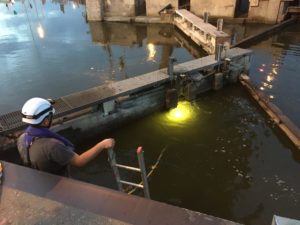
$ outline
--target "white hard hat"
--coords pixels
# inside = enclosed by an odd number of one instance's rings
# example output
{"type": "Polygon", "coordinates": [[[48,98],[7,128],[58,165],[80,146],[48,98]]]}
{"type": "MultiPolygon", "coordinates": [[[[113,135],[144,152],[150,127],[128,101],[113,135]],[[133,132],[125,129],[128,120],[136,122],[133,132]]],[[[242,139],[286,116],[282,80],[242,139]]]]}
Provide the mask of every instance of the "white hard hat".
{"type": "Polygon", "coordinates": [[[22,121],[26,123],[36,125],[41,123],[45,117],[49,115],[51,113],[55,114],[55,110],[52,105],[51,102],[45,99],[36,97],[37,98],[32,98],[30,99],[26,102],[25,103],[22,109],[22,117],[23,115],[22,121]]]}

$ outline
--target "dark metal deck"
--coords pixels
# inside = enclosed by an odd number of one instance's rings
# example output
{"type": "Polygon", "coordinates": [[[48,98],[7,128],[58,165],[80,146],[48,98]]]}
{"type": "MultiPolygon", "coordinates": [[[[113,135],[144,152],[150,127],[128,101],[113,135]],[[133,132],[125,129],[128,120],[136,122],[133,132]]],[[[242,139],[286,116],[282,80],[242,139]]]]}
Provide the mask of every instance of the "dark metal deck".
{"type": "MultiPolygon", "coordinates": [[[[72,94],[56,99],[55,108],[56,109],[55,118],[60,118],[68,114],[82,110],[91,106],[99,104],[116,98],[123,95],[127,95],[135,93],[148,88],[152,86],[156,86],[166,82],[169,80],[169,76],[166,74],[165,70],[159,70],[150,73],[124,80],[103,85],[96,87],[80,92],[72,94]]],[[[26,125],[21,121],[22,116],[20,111],[16,111],[4,115],[0,115],[0,134],[5,134],[21,129],[25,128],[26,125]]]]}
{"type": "Polygon", "coordinates": [[[57,176],[9,163],[3,162],[4,179],[0,186],[0,219],[4,218],[14,224],[21,220],[23,224],[54,224],[53,221],[57,221],[57,216],[61,215],[61,211],[68,215],[60,224],[75,224],[70,222],[77,216],[83,216],[86,220],[78,224],[95,224],[89,219],[95,219],[96,215],[105,222],[96,224],[131,224],[148,225],[153,224],[168,225],[166,224],[179,225],[197,224],[206,225],[236,225],[236,223],[204,214],[177,207],[135,196],[129,195],[109,189],[67,178],[57,176]],[[47,223],[45,222],[43,216],[39,215],[40,211],[44,212],[46,217],[52,214],[54,218],[47,223]],[[104,223],[109,219],[113,219],[114,223],[104,223]],[[82,213],[82,215],[76,215],[76,213],[82,213]]]}

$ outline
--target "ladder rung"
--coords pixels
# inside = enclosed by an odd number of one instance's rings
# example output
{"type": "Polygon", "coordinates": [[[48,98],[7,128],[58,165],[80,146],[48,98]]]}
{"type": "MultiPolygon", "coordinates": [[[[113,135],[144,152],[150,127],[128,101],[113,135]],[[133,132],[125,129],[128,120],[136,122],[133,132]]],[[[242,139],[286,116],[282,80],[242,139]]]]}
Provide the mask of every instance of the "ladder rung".
{"type": "Polygon", "coordinates": [[[139,172],[141,172],[141,169],[137,168],[124,165],[120,164],[115,164],[117,167],[125,169],[134,171],[139,172]]]}
{"type": "Polygon", "coordinates": [[[129,185],[134,186],[140,188],[142,188],[143,190],[144,186],[143,185],[134,183],[121,180],[120,179],[120,183],[129,185]]]}

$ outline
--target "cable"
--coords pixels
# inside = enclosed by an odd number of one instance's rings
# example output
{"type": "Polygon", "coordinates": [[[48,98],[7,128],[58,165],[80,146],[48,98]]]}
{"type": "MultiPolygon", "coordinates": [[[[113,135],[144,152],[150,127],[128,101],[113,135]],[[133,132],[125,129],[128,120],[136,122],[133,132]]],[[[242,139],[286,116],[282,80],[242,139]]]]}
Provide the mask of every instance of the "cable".
{"type": "MultiPolygon", "coordinates": [[[[167,145],[166,147],[164,147],[157,159],[156,163],[153,165],[150,171],[147,175],[147,179],[148,178],[152,175],[154,171],[157,167],[164,153],[167,149],[167,145]]],[[[134,193],[137,189],[137,187],[134,187],[134,188],[130,190],[130,187],[129,187],[124,191],[127,192],[129,194],[130,194],[134,193]]],[[[138,183],[141,185],[142,183],[143,182],[138,183]]]]}

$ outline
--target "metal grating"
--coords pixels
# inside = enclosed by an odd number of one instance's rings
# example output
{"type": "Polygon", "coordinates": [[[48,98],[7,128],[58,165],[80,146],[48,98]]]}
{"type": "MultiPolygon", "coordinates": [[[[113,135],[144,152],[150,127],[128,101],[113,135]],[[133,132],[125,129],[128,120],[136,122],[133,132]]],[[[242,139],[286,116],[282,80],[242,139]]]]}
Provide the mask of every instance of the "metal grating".
{"type": "Polygon", "coordinates": [[[7,130],[13,130],[18,129],[25,126],[25,125],[22,121],[22,116],[21,111],[17,111],[13,112],[3,115],[0,116],[0,132],[4,132],[7,130]]]}
{"type": "Polygon", "coordinates": [[[54,106],[55,110],[55,115],[54,117],[56,118],[70,111],[71,109],[72,111],[72,107],[67,104],[63,99],[59,98],[60,99],[56,99],[55,102],[54,106]]]}

